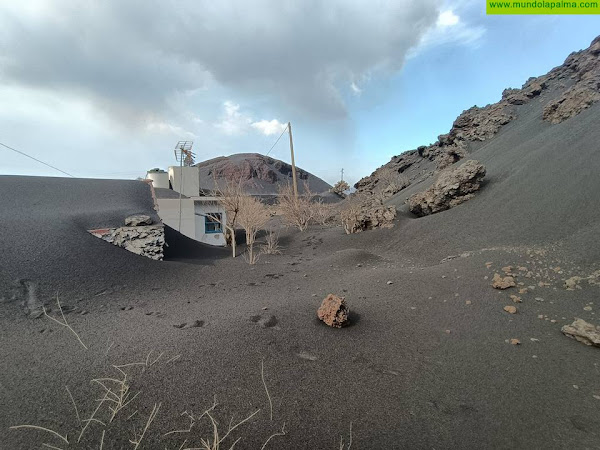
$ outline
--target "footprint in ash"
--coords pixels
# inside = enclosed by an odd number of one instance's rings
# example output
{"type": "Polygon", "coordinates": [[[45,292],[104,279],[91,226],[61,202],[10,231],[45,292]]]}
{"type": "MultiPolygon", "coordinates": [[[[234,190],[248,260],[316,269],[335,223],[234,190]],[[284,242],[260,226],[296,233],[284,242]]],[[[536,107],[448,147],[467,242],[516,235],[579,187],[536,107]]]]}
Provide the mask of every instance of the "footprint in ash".
{"type": "Polygon", "coordinates": [[[173,327],[180,329],[199,328],[204,326],[205,322],[201,320],[196,320],[193,322],[189,323],[173,324],[173,327]]]}
{"type": "Polygon", "coordinates": [[[273,315],[266,316],[258,315],[254,315],[250,317],[251,322],[257,323],[261,328],[270,328],[281,329],[277,325],[279,320],[273,315]]]}

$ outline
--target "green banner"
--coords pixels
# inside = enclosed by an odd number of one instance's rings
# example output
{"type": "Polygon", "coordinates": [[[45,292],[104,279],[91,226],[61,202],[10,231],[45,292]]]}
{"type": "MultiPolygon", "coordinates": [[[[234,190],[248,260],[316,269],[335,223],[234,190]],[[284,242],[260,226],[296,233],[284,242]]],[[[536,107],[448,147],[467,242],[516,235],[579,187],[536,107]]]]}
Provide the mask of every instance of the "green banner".
{"type": "Polygon", "coordinates": [[[521,1],[499,0],[495,1],[491,0],[486,0],[486,11],[488,15],[513,15],[536,14],[600,14],[600,0],[553,1],[542,0],[536,1],[521,1]]]}

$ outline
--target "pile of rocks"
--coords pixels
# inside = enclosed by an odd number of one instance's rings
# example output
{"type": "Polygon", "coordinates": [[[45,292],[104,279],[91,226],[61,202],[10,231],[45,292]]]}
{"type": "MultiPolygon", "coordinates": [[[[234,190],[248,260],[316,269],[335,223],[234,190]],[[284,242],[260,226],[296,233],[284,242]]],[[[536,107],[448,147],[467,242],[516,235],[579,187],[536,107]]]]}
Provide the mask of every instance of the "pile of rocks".
{"type": "Polygon", "coordinates": [[[123,248],[131,252],[154,260],[163,260],[163,248],[165,243],[164,230],[163,224],[153,224],[151,217],[144,215],[134,215],[126,218],[124,227],[89,230],[91,234],[115,245],[123,248]]]}
{"type": "Polygon", "coordinates": [[[475,195],[472,193],[480,189],[481,182],[486,173],[485,166],[474,160],[470,160],[455,169],[448,169],[442,172],[434,184],[424,192],[416,193],[408,199],[409,208],[412,213],[418,216],[423,216],[446,210],[464,202],[475,195]]]}

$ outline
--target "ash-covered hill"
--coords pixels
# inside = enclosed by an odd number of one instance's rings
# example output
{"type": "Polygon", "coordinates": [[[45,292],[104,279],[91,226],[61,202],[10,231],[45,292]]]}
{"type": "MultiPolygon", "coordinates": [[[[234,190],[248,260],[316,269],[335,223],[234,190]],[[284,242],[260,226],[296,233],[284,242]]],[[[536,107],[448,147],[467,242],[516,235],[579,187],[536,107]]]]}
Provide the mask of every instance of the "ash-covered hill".
{"type": "MultiPolygon", "coordinates": [[[[212,190],[216,180],[219,184],[226,180],[241,180],[244,188],[249,194],[270,195],[277,194],[279,187],[292,182],[292,166],[282,161],[256,153],[241,153],[232,155],[214,158],[197,164],[200,180],[200,189],[212,190]]],[[[328,183],[305,170],[296,167],[299,191],[303,193],[305,183],[312,193],[320,193],[328,191],[331,187],[328,183]]]]}
{"type": "Polygon", "coordinates": [[[422,146],[394,157],[389,162],[355,184],[356,189],[360,192],[367,192],[375,190],[383,177],[388,176],[390,171],[403,175],[404,179],[414,184],[428,179],[441,170],[465,158],[485,146],[501,132],[512,133],[508,129],[528,127],[533,133],[549,124],[555,125],[567,121],[571,122],[564,127],[569,128],[577,122],[576,116],[600,100],[600,35],[591,44],[589,48],[570,54],[562,65],[555,68],[545,75],[530,78],[521,89],[505,89],[499,102],[482,107],[474,106],[466,110],[455,120],[451,129],[447,134],[440,135],[434,144],[422,146]]]}
{"type": "Polygon", "coordinates": [[[441,135],[436,143],[401,154],[355,185],[359,193],[370,194],[388,186],[390,173],[402,178],[394,192],[388,192],[386,203],[398,207],[399,219],[389,243],[390,248],[400,249],[403,255],[418,258],[428,257],[431,261],[463,250],[511,246],[558,245],[570,254],[574,261],[592,263],[600,258],[600,247],[596,243],[600,228],[600,108],[600,36],[588,48],[569,55],[564,64],[539,77],[529,79],[521,89],[506,89],[499,102],[482,108],[474,107],[465,111],[457,118],[448,134],[441,135]],[[412,214],[405,203],[409,197],[428,188],[444,168],[457,166],[467,159],[476,160],[485,165],[487,172],[481,190],[469,201],[447,211],[420,218],[412,214]]]}

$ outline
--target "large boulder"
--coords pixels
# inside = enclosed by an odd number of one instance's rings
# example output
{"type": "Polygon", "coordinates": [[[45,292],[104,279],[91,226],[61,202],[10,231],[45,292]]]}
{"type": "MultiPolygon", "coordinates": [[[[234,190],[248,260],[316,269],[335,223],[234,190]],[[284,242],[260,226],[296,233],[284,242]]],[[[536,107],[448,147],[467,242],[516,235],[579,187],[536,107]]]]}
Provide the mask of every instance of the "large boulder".
{"type": "Polygon", "coordinates": [[[348,323],[349,315],[350,311],[345,301],[345,297],[339,297],[333,294],[329,294],[323,301],[317,312],[319,319],[329,326],[336,328],[340,328],[348,323]]]}
{"type": "Polygon", "coordinates": [[[587,345],[600,347],[600,327],[596,326],[581,319],[577,318],[572,324],[563,326],[561,330],[565,335],[587,345]]]}
{"type": "Polygon", "coordinates": [[[452,169],[448,169],[442,172],[432,186],[424,192],[416,193],[408,199],[409,208],[412,213],[420,217],[449,209],[473,197],[473,192],[480,189],[481,182],[486,173],[485,167],[477,161],[473,160],[469,160],[457,168],[452,169]]]}
{"type": "Polygon", "coordinates": [[[352,234],[375,228],[389,228],[393,226],[393,221],[396,216],[396,208],[393,206],[386,206],[376,201],[362,200],[352,200],[341,213],[342,222],[344,229],[347,234],[352,234]]]}

